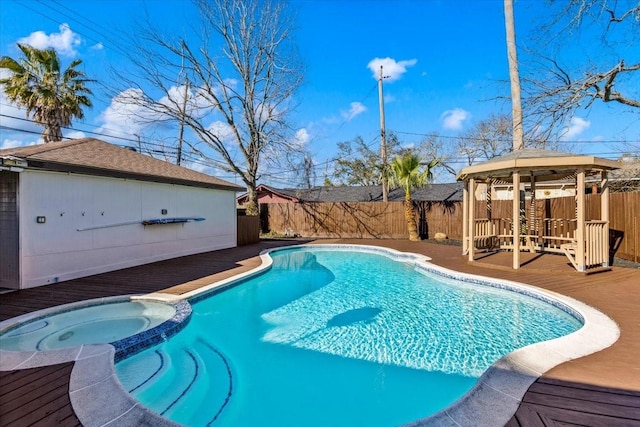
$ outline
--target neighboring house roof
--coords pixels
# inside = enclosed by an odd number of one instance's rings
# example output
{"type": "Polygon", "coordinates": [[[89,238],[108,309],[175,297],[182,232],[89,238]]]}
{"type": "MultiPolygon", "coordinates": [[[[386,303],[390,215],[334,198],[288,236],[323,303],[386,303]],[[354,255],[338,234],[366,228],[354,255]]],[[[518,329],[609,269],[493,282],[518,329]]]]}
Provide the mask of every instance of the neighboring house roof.
{"type": "MultiPolygon", "coordinates": [[[[271,187],[262,184],[257,187],[257,194],[269,192],[294,202],[359,202],[382,201],[382,186],[342,186],[316,187],[309,189],[282,189],[271,187]]],[[[430,184],[412,191],[412,200],[419,201],[438,202],[449,201],[453,202],[462,200],[462,183],[457,182],[444,184],[430,184]]],[[[404,191],[401,187],[390,190],[388,197],[388,201],[404,201],[404,191]]],[[[238,204],[246,203],[248,195],[245,193],[237,198],[238,204]]]]}
{"type": "Polygon", "coordinates": [[[236,191],[241,191],[245,188],[224,180],[139,153],[131,149],[121,147],[99,140],[91,138],[85,138],[68,141],[62,141],[30,146],[5,149],[0,150],[0,158],[10,158],[19,159],[27,162],[27,168],[132,179],[139,180],[236,191]]]}

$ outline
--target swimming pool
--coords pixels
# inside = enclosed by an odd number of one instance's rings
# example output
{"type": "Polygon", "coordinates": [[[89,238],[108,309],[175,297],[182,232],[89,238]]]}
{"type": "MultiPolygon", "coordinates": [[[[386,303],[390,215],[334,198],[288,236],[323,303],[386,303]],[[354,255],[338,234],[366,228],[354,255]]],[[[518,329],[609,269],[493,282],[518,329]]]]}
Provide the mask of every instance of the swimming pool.
{"type": "Polygon", "coordinates": [[[115,369],[124,387],[145,406],[175,421],[189,425],[303,425],[396,425],[427,417],[455,402],[476,385],[481,374],[501,357],[521,347],[570,334],[583,326],[580,314],[553,299],[528,290],[515,293],[482,280],[471,283],[446,278],[428,268],[414,256],[373,249],[308,246],[273,251],[271,269],[220,290],[190,298],[194,311],[188,326],[168,340],[119,362],[115,369]]]}

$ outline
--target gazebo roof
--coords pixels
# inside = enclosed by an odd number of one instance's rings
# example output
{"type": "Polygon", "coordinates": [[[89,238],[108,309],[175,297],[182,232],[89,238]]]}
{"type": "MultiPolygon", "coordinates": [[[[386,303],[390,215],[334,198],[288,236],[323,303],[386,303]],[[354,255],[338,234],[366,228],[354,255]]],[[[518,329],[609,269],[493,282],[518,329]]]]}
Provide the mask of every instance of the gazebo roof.
{"type": "Polygon", "coordinates": [[[575,174],[578,170],[597,171],[617,169],[621,166],[620,162],[587,155],[580,155],[549,150],[535,149],[528,148],[514,151],[508,154],[494,158],[482,163],[464,168],[457,175],[457,180],[497,178],[510,178],[514,171],[521,172],[523,181],[527,181],[532,173],[537,181],[561,179],[575,174]]]}

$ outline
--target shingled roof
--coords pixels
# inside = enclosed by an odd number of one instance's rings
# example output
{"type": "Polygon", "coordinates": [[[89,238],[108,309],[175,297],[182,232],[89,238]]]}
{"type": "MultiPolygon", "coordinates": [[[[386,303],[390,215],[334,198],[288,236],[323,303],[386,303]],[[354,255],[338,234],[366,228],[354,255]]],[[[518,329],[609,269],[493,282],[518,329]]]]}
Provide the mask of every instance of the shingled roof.
{"type": "Polygon", "coordinates": [[[0,149],[0,158],[17,158],[27,162],[27,168],[123,178],[139,180],[236,191],[241,191],[245,188],[221,179],[142,154],[130,149],[121,147],[99,140],[91,138],[85,138],[68,141],[61,141],[38,145],[5,149],[0,149]]]}
{"type": "MultiPolygon", "coordinates": [[[[382,186],[344,186],[316,187],[309,189],[281,189],[264,185],[258,185],[257,192],[265,191],[289,198],[296,202],[359,202],[382,201],[382,186]]],[[[412,199],[416,201],[439,202],[454,202],[462,200],[462,183],[430,184],[412,191],[412,199]]],[[[404,201],[404,191],[401,187],[390,190],[388,197],[388,201],[404,201]]],[[[242,203],[247,195],[245,194],[238,197],[238,202],[242,203]]]]}

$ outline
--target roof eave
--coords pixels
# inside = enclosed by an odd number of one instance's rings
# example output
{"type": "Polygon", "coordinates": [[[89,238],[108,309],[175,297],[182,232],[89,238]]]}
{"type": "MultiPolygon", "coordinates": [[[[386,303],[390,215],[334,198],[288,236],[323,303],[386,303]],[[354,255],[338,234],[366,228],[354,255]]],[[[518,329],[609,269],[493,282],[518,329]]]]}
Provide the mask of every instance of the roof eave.
{"type": "Polygon", "coordinates": [[[495,162],[488,162],[463,168],[455,177],[459,181],[477,177],[485,177],[497,175],[508,175],[515,171],[533,171],[548,170],[552,171],[556,170],[561,171],[586,169],[593,170],[611,170],[621,168],[621,162],[599,158],[592,156],[562,156],[560,157],[532,158],[521,158],[495,162]]]}
{"type": "Polygon", "coordinates": [[[128,179],[150,182],[181,185],[195,187],[215,189],[238,192],[244,190],[244,187],[204,182],[185,179],[166,177],[130,172],[120,171],[62,163],[48,161],[32,160],[27,159],[28,169],[61,172],[74,173],[86,175],[128,179]]]}

